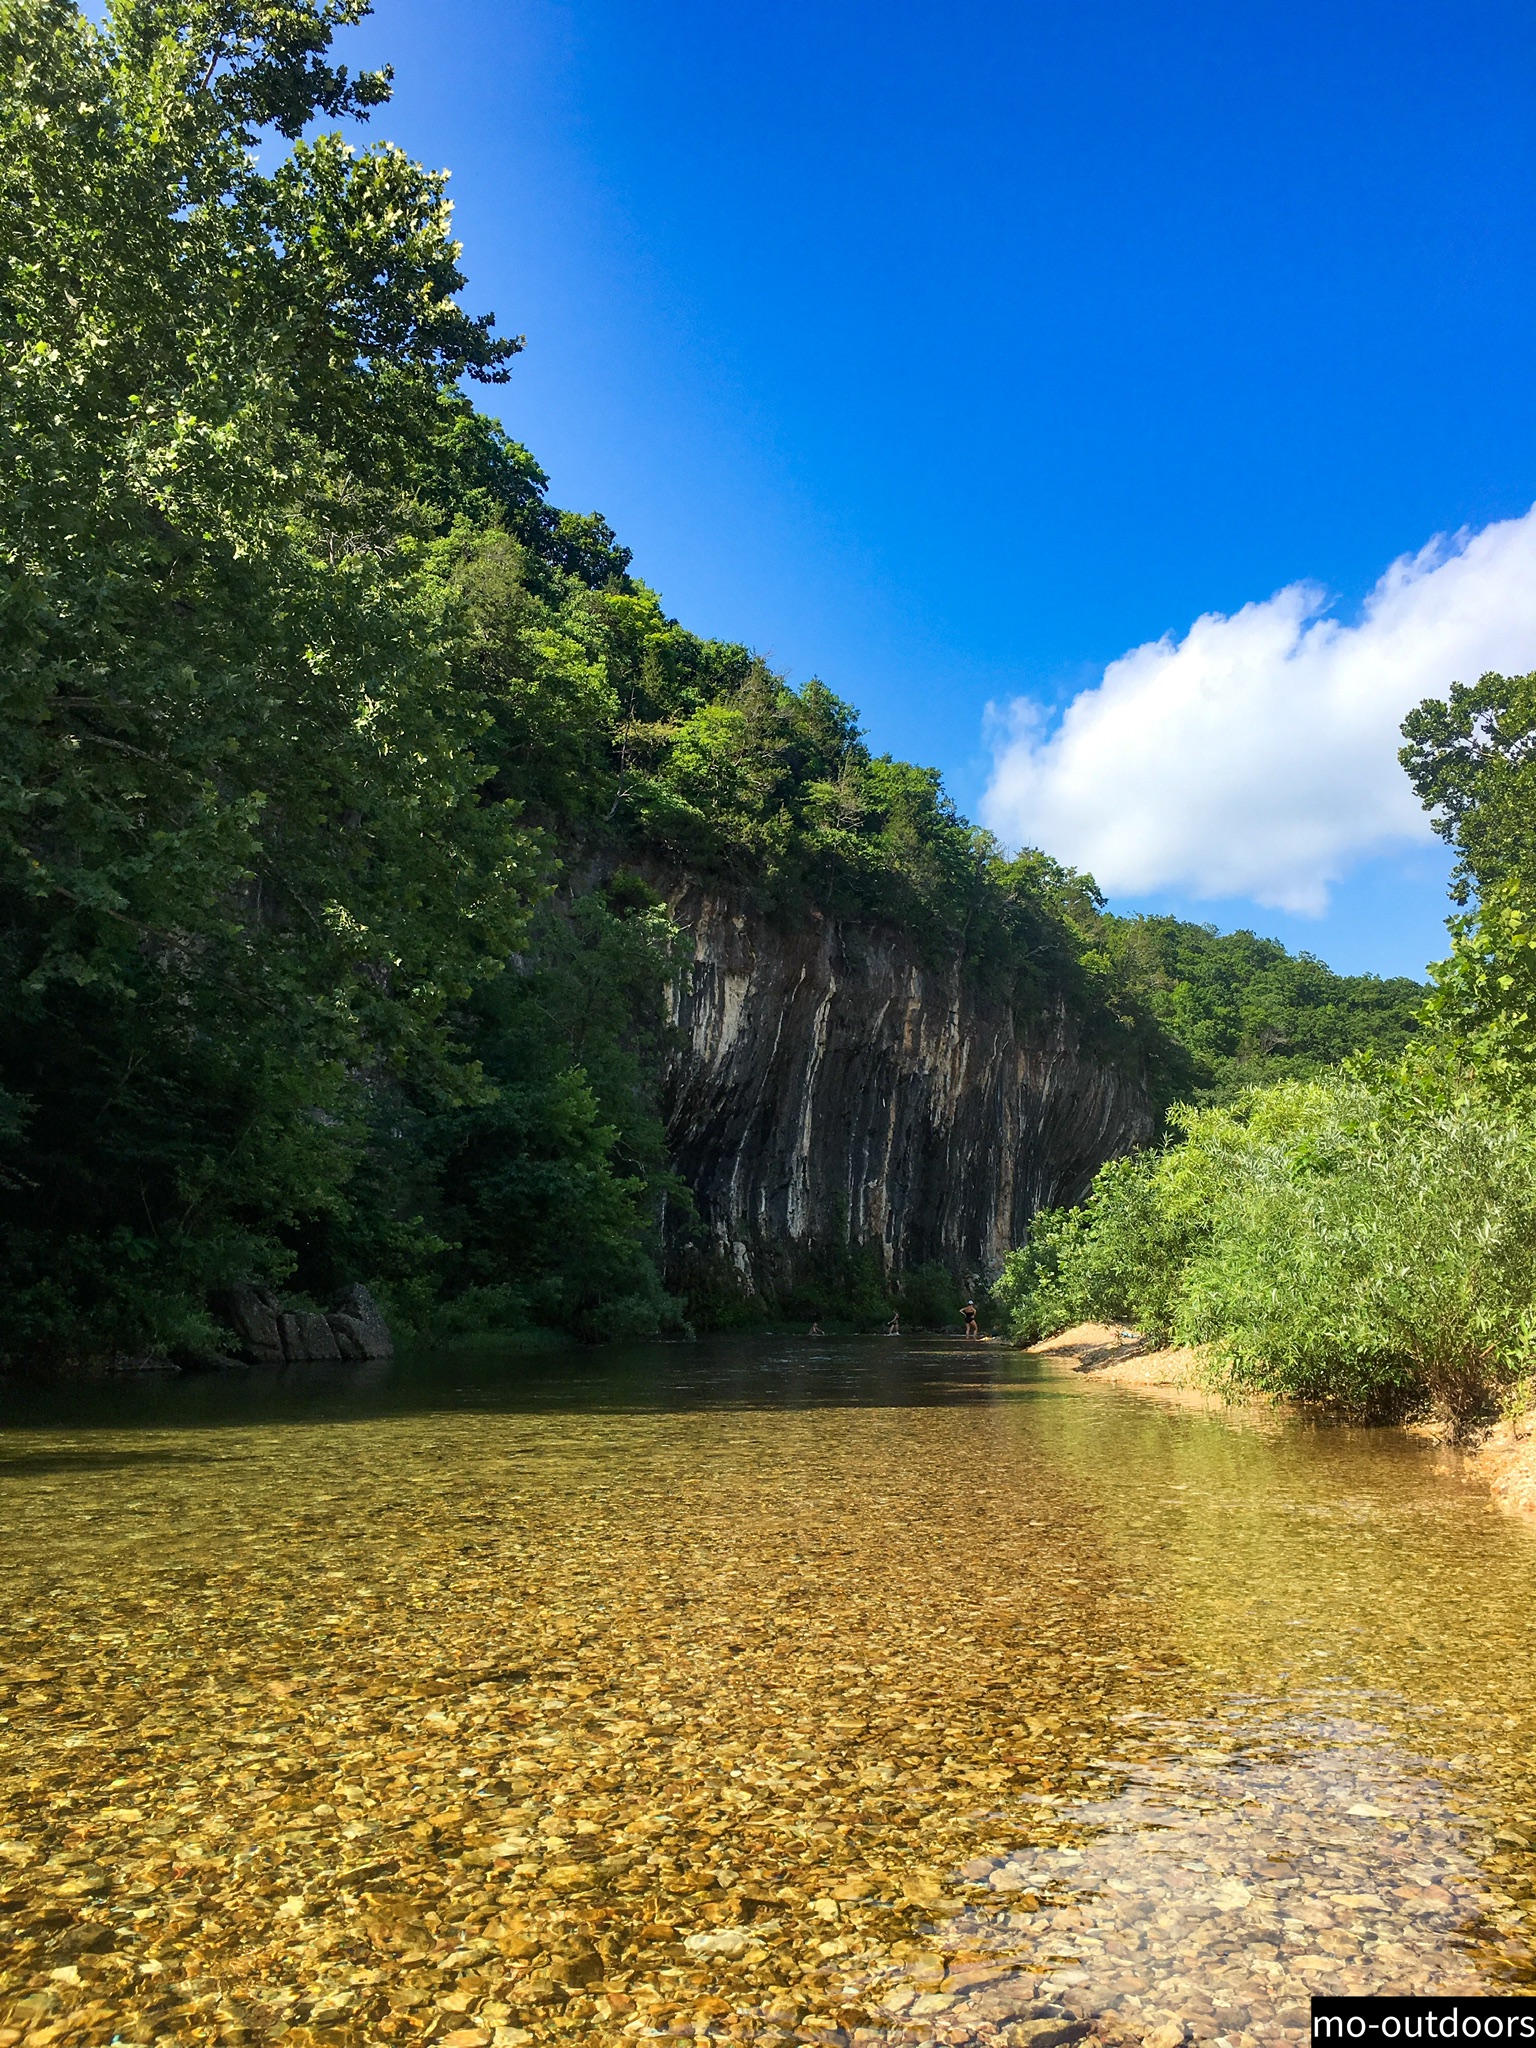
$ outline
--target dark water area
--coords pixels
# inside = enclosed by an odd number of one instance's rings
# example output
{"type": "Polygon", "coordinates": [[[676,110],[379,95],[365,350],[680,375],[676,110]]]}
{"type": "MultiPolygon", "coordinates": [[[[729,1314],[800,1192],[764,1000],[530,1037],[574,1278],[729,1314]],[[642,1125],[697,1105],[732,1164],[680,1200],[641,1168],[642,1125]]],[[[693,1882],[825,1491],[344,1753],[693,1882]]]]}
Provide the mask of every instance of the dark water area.
{"type": "Polygon", "coordinates": [[[760,1336],[599,1346],[488,1337],[439,1350],[413,1349],[392,1360],[187,1373],[133,1372],[0,1380],[0,1427],[62,1429],[208,1428],[267,1423],[367,1421],[416,1413],[534,1413],[551,1410],[631,1412],[989,1403],[1023,1392],[1018,1354],[993,1342],[971,1344],[880,1336],[830,1339],[760,1336]]]}
{"type": "Polygon", "coordinates": [[[1531,1912],[1536,1836],[1536,1534],[1406,1438],[1244,1411],[1168,1406],[993,1347],[948,1340],[793,1337],[579,1350],[477,1345],[372,1366],[0,1386],[0,1913],[0,2024],[64,2041],[442,2041],[463,2048],[672,2036],[770,2041],[1053,2043],[1086,2026],[1103,2040],[1300,2040],[1311,1991],[1533,1989],[1531,1912]]]}

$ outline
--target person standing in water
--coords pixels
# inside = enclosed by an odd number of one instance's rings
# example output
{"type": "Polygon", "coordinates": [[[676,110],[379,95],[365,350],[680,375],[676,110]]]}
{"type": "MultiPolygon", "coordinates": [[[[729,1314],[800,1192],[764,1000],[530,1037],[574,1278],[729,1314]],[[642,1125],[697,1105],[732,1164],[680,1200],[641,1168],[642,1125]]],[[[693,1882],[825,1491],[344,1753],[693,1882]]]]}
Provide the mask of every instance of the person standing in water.
{"type": "Polygon", "coordinates": [[[888,1327],[887,1334],[891,1336],[895,1336],[900,1334],[899,1312],[894,1314],[888,1327]]]}
{"type": "Polygon", "coordinates": [[[964,1335],[967,1339],[979,1339],[978,1315],[974,1300],[968,1300],[961,1309],[964,1335]]]}

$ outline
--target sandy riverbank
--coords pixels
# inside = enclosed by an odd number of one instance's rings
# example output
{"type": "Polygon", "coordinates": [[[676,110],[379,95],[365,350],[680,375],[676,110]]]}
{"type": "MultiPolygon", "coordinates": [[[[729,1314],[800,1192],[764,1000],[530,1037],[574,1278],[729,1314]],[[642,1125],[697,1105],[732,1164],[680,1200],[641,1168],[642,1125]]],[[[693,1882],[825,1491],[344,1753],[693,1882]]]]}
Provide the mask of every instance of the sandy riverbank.
{"type": "Polygon", "coordinates": [[[1199,1352],[1187,1347],[1152,1348],[1138,1332],[1103,1323],[1083,1323],[1028,1347],[1030,1354],[1050,1360],[1102,1383],[1129,1387],[1181,1405],[1220,1405],[1220,1396],[1202,1380],[1199,1352]]]}
{"type": "MultiPolygon", "coordinates": [[[[1029,1347],[1031,1354],[1052,1360],[1093,1381],[1127,1388],[1180,1406],[1220,1406],[1222,1398],[1204,1376],[1200,1351],[1189,1347],[1149,1348],[1139,1333],[1112,1324],[1083,1323],[1029,1347]]],[[[1487,1485],[1501,1507],[1536,1518],[1536,1412],[1495,1424],[1472,1448],[1454,1448],[1445,1442],[1433,1424],[1410,1425],[1411,1433],[1437,1450],[1450,1476],[1487,1485]]]]}

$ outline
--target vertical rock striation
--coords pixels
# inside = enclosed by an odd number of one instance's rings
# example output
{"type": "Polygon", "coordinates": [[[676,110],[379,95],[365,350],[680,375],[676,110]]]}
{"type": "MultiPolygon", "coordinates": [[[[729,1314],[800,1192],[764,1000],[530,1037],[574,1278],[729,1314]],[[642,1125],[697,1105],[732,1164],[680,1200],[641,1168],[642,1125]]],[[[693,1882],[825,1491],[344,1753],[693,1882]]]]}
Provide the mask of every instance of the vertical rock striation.
{"type": "Polygon", "coordinates": [[[693,1191],[708,1242],[750,1287],[773,1289],[793,1281],[798,1256],[821,1244],[878,1244],[889,1269],[936,1261],[975,1280],[994,1275],[1038,1208],[1076,1200],[1104,1160],[1152,1134],[1153,1112],[1138,1082],[1081,1047],[1078,1023],[1063,1003],[1022,1025],[1006,1002],[974,992],[957,962],[944,970],[925,963],[913,939],[898,930],[810,915],[799,928],[785,927],[697,883],[675,883],[667,890],[670,913],[694,941],[694,967],[673,998],[679,1041],[669,1060],[664,1105],[674,1165],[693,1191]]]}

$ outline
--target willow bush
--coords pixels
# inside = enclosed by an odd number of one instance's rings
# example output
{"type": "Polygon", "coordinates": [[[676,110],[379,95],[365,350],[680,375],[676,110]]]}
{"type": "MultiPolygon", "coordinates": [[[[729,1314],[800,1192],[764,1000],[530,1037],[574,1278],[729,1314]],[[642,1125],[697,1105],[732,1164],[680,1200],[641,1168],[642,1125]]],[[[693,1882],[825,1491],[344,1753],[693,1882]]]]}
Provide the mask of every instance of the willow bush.
{"type": "Polygon", "coordinates": [[[1439,1058],[1421,1057],[1391,1072],[1365,1064],[1314,1079],[1251,1090],[1233,1106],[1174,1110],[1169,1145],[1105,1167],[1081,1209],[1042,1213],[1023,1248],[1012,1255],[996,1293],[1021,1342],[1086,1319],[1121,1319],[1171,1342],[1208,1346],[1212,1370],[1231,1387],[1329,1402],[1356,1416],[1376,1419],[1434,1410],[1461,1428],[1516,1396],[1530,1372],[1536,1333],[1536,1114],[1439,1058]]]}

